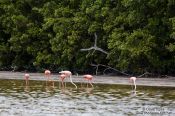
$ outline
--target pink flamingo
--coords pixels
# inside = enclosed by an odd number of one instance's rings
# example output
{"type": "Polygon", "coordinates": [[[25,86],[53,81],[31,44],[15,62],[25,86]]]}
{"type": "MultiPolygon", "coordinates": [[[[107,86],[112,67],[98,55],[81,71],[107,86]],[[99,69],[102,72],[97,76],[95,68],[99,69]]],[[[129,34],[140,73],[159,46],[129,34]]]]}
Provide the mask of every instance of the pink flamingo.
{"type": "Polygon", "coordinates": [[[45,77],[49,80],[50,79],[51,71],[49,70],[45,70],[44,74],[45,72],[45,77]]]}
{"type": "Polygon", "coordinates": [[[88,88],[88,82],[93,88],[92,81],[93,76],[88,74],[87,75],[83,75],[83,78],[88,81],[87,86],[88,88]]]}
{"type": "Polygon", "coordinates": [[[134,86],[134,92],[136,89],[136,77],[130,77],[130,81],[134,86]]]}
{"type": "Polygon", "coordinates": [[[30,75],[26,73],[24,76],[25,77],[26,85],[29,85],[29,79],[30,75]]]}
{"type": "Polygon", "coordinates": [[[73,83],[72,78],[72,73],[69,71],[60,71],[59,73],[62,75],[60,77],[62,78],[61,82],[62,80],[62,84],[63,82],[66,77],[69,77],[71,82],[76,88],[77,90],[77,87],[75,83],[73,83]]]}
{"type": "Polygon", "coordinates": [[[67,85],[64,85],[64,80],[66,77],[66,75],[65,74],[61,74],[60,76],[61,80],[61,83],[63,87],[63,88],[67,85]]]}

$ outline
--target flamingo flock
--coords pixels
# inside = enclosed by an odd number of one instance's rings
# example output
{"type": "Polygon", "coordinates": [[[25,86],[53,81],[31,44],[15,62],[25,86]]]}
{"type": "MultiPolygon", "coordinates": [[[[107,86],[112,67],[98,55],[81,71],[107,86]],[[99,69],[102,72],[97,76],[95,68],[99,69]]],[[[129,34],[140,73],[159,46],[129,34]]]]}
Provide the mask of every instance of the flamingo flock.
{"type": "MultiPolygon", "coordinates": [[[[75,86],[76,90],[78,88],[76,84],[72,81],[72,75],[71,71],[65,71],[67,70],[63,71],[60,71],[59,74],[61,75],[59,75],[61,82],[63,88],[65,88],[66,84],[64,83],[64,79],[67,78],[69,78],[71,83],[75,86]]],[[[44,74],[46,81],[46,85],[47,83],[47,82],[51,81],[51,71],[50,70],[46,70],[45,69],[44,74]]],[[[93,76],[88,74],[87,75],[83,75],[83,78],[88,81],[87,86],[88,88],[88,82],[93,88],[92,80],[93,76]]],[[[26,85],[29,85],[29,79],[30,75],[27,73],[23,76],[25,77],[26,85]]]]}
{"type": "MultiPolygon", "coordinates": [[[[75,86],[76,90],[78,88],[76,84],[72,81],[72,75],[71,71],[70,71],[64,70],[66,71],[61,71],[59,72],[60,76],[59,74],[59,79],[61,80],[61,84],[64,89],[66,87],[66,83],[64,81],[65,78],[69,78],[71,83],[75,86]]],[[[88,74],[82,76],[85,82],[86,80],[87,82],[87,88],[89,84],[90,84],[92,88],[94,87],[92,83],[93,77],[92,75],[88,74]]],[[[133,90],[136,91],[136,77],[131,77],[130,76],[129,81],[131,84],[133,90]],[[134,89],[133,87],[134,85],[134,89]]],[[[51,78],[51,71],[49,70],[45,70],[44,73],[46,80],[46,82],[51,81],[52,83],[51,78]]],[[[29,85],[29,80],[30,76],[27,72],[24,76],[26,84],[27,85],[29,85]]],[[[54,84],[53,85],[54,87],[54,84]]]]}

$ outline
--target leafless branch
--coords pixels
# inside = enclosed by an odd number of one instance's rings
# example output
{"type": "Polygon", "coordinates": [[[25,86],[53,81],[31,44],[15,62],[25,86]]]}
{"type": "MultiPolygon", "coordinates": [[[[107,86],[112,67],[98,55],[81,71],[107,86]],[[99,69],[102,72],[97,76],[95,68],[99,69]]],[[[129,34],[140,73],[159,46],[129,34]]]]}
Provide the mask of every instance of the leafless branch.
{"type": "Polygon", "coordinates": [[[146,75],[151,75],[153,73],[146,72],[143,74],[136,77],[142,77],[146,75]]]}
{"type": "Polygon", "coordinates": [[[97,38],[98,40],[97,35],[96,33],[94,34],[95,38],[94,47],[97,47],[97,38]]]}
{"type": "MultiPolygon", "coordinates": [[[[98,38],[96,32],[94,35],[95,37],[94,46],[90,47],[91,48],[80,49],[80,51],[91,51],[89,50],[99,51],[107,55],[108,55],[108,52],[107,52],[101,48],[97,47],[97,40],[98,38]]],[[[94,52],[93,51],[93,53],[94,53],[94,52]]]]}
{"type": "MultiPolygon", "coordinates": [[[[109,66],[101,64],[90,64],[91,66],[96,67],[96,72],[95,70],[97,76],[98,74],[98,70],[100,66],[105,67],[106,67],[103,71],[104,76],[106,74],[104,73],[108,70],[113,70],[127,76],[134,76],[129,74],[128,74],[118,70],[109,66]]],[[[155,76],[155,74],[151,73],[150,73],[146,71],[146,72],[138,76],[135,77],[139,78],[144,76],[148,77],[149,76],[155,76]]],[[[161,77],[166,77],[164,78],[172,77],[174,76],[162,75],[158,75],[161,77]]]]}
{"type": "Polygon", "coordinates": [[[104,75],[105,73],[105,71],[111,69],[122,74],[129,76],[132,76],[128,74],[120,71],[116,69],[109,66],[108,66],[101,64],[92,64],[90,65],[96,67],[96,74],[97,76],[99,66],[106,67],[106,68],[103,72],[104,75]]]}
{"type": "Polygon", "coordinates": [[[139,76],[136,77],[140,77],[147,76],[145,77],[151,76],[149,77],[154,77],[167,78],[171,76],[165,75],[156,74],[152,73],[146,72],[145,73],[139,76]]]}

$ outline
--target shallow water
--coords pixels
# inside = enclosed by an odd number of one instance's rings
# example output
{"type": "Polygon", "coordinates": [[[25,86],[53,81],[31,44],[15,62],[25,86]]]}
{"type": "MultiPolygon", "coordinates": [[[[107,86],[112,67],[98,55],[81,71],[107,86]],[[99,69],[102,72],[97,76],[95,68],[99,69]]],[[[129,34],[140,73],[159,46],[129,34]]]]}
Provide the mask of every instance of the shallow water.
{"type": "Polygon", "coordinates": [[[81,84],[78,84],[78,89],[75,89],[74,86],[67,82],[67,87],[64,89],[59,87],[59,82],[54,82],[54,87],[52,83],[47,83],[47,85],[45,81],[31,81],[27,87],[24,80],[0,80],[0,116],[56,116],[60,115],[71,116],[115,116],[136,116],[134,115],[140,116],[144,115],[171,116],[175,116],[175,88],[157,87],[152,87],[138,86],[136,93],[132,92],[130,86],[118,85],[113,85],[95,84],[93,88],[87,88],[85,84],[81,87],[81,84]]]}

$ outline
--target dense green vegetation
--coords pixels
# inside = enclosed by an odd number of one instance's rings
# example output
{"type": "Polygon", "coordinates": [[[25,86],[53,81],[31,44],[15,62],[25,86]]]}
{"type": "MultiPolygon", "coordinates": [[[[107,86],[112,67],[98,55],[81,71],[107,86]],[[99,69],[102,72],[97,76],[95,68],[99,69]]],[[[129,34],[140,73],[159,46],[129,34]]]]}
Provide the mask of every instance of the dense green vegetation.
{"type": "Polygon", "coordinates": [[[51,0],[1,0],[0,5],[0,66],[1,70],[9,70],[13,69],[20,70],[41,71],[46,68],[50,69],[53,71],[58,71],[64,69],[68,69],[74,72],[75,71],[87,72],[95,70],[90,64],[103,64],[131,74],[145,73],[146,71],[159,74],[175,74],[175,0],[51,0]],[[97,46],[108,52],[106,54],[97,50],[81,51],[84,48],[89,48],[94,45],[95,35],[97,36],[97,46]]]}

